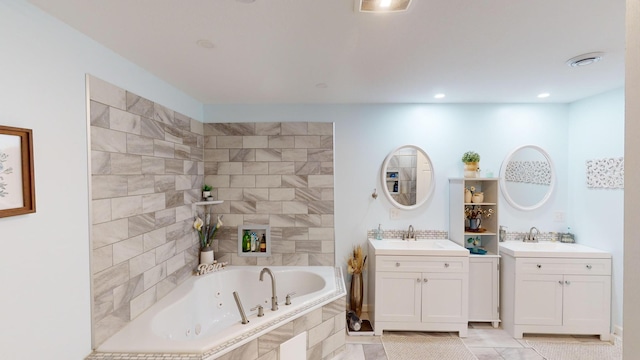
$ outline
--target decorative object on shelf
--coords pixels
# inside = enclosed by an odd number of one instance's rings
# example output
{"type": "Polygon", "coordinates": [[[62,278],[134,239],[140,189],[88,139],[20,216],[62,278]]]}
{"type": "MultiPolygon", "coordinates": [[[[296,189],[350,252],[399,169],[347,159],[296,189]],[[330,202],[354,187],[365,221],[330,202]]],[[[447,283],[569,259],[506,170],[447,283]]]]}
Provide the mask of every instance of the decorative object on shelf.
{"type": "Polygon", "coordinates": [[[494,211],[492,208],[486,208],[486,209],[479,205],[475,205],[471,206],[465,206],[464,213],[465,217],[469,222],[469,229],[467,230],[474,231],[479,231],[481,228],[481,220],[484,216],[484,218],[489,218],[493,215],[494,211]]]}
{"type": "Polygon", "coordinates": [[[214,253],[213,249],[209,246],[203,248],[202,249],[201,247],[199,256],[200,262],[200,264],[204,264],[205,265],[214,263],[214,253]]]}
{"type": "Polygon", "coordinates": [[[203,199],[208,200],[213,200],[212,193],[211,195],[212,186],[205,184],[203,186],[203,194],[202,192],[203,199]]]}
{"type": "Polygon", "coordinates": [[[474,203],[482,203],[484,200],[484,196],[483,192],[475,192],[472,197],[471,202],[474,203]]]}
{"type": "MultiPolygon", "coordinates": [[[[471,203],[472,197],[473,195],[471,190],[467,188],[465,188],[464,191],[464,202],[467,203],[471,203]]],[[[474,187],[470,187],[473,189],[474,189],[474,187]]]]}
{"type": "Polygon", "coordinates": [[[206,274],[211,272],[218,271],[224,268],[228,263],[229,262],[224,262],[220,263],[213,259],[213,263],[209,264],[200,264],[197,268],[196,273],[195,273],[197,276],[206,274]]]}
{"type": "Polygon", "coordinates": [[[223,225],[222,221],[223,215],[218,215],[216,224],[211,224],[210,219],[211,215],[206,213],[204,222],[197,214],[193,226],[197,230],[200,244],[200,262],[204,264],[209,264],[213,263],[213,251],[211,248],[212,243],[219,228],[223,225]]]}
{"type": "Polygon", "coordinates": [[[480,155],[476,152],[472,151],[468,151],[463,154],[461,161],[464,163],[464,178],[475,178],[480,170],[478,164],[480,160],[480,155]]]}
{"type": "Polygon", "coordinates": [[[362,311],[363,291],[363,278],[362,274],[366,263],[367,256],[363,256],[362,247],[358,245],[353,248],[351,256],[347,262],[348,267],[347,268],[349,274],[352,274],[352,278],[350,292],[350,309],[355,312],[358,317],[360,316],[362,311]]]}

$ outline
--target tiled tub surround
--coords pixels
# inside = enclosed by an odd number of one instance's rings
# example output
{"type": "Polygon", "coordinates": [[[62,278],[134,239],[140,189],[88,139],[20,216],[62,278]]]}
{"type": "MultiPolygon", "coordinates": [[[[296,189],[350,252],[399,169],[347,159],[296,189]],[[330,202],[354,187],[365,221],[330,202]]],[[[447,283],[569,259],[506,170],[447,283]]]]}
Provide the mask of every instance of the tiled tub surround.
{"type": "Polygon", "coordinates": [[[216,200],[224,200],[223,204],[213,206],[214,213],[224,215],[224,226],[214,242],[215,258],[221,261],[226,261],[233,265],[334,265],[334,176],[333,123],[208,123],[204,125],[205,143],[205,182],[213,186],[216,200]],[[270,225],[272,250],[270,257],[239,257],[237,226],[250,224],[270,225]]]}
{"type": "MultiPolygon", "coordinates": [[[[86,358],[91,360],[98,359],[239,359],[246,360],[279,358],[279,345],[299,334],[307,331],[307,359],[330,359],[343,350],[345,342],[345,290],[342,274],[339,268],[324,267],[298,268],[302,272],[312,271],[322,276],[327,284],[319,291],[293,298],[292,305],[287,306],[281,301],[279,311],[271,312],[265,303],[265,317],[258,318],[254,312],[247,312],[250,323],[242,326],[234,301],[224,296],[217,300],[224,303],[222,312],[233,318],[234,324],[230,325],[227,330],[220,330],[221,325],[217,323],[213,326],[202,325],[203,337],[200,342],[194,331],[186,335],[186,331],[177,328],[188,322],[208,318],[207,314],[201,314],[195,317],[197,305],[190,301],[190,296],[194,297],[204,305],[215,302],[215,295],[210,282],[217,283],[216,278],[226,277],[230,281],[234,276],[231,272],[246,273],[250,276],[257,275],[261,267],[236,267],[232,266],[220,272],[190,279],[169,295],[157,303],[140,317],[132,322],[118,335],[125,339],[135,333],[135,339],[129,339],[129,347],[117,352],[95,353],[86,358]],[[156,334],[167,312],[172,312],[175,307],[179,307],[181,302],[190,303],[194,311],[166,324],[177,327],[172,340],[156,334]],[[133,347],[143,348],[155,344],[158,349],[163,348],[173,350],[167,353],[151,352],[133,352],[133,347]],[[193,350],[194,344],[196,347],[205,346],[196,355],[193,350]],[[192,351],[182,351],[190,346],[192,351]],[[207,296],[207,290],[212,293],[207,296]],[[185,337],[191,338],[185,341],[185,337]]],[[[273,267],[276,279],[288,276],[287,272],[296,272],[296,267],[273,267]]],[[[113,351],[114,342],[110,339],[105,345],[113,351]]],[[[209,306],[200,309],[206,311],[209,306]]],[[[283,287],[283,292],[289,291],[283,287]]]]}
{"type": "Polygon", "coordinates": [[[93,325],[94,346],[98,345],[182,282],[189,278],[197,264],[198,244],[192,228],[193,221],[191,203],[199,199],[204,175],[203,124],[148,100],[90,76],[90,101],[92,220],[92,235],[93,325]]]}

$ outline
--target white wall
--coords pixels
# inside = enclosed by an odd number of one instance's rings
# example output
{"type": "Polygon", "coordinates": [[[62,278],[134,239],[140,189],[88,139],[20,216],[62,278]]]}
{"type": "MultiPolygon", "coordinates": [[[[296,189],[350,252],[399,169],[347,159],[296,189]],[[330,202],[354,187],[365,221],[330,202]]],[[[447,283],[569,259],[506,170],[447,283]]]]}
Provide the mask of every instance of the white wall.
{"type": "Polygon", "coordinates": [[[85,74],[89,73],[197,119],[202,120],[202,104],[191,98],[22,0],[1,0],[0,5],[0,42],[2,49],[0,60],[0,125],[33,128],[37,213],[0,219],[0,283],[2,287],[0,298],[0,359],[80,359],[90,353],[90,296],[87,137],[85,91],[85,74]]]}
{"type": "Polygon", "coordinates": [[[569,146],[569,198],[568,208],[571,209],[567,221],[576,236],[577,242],[608,251],[613,255],[612,280],[613,291],[612,298],[612,326],[622,326],[623,272],[623,259],[624,243],[623,239],[624,189],[589,189],[586,185],[586,161],[595,159],[624,157],[624,89],[619,89],[578,101],[570,105],[569,146]]]}
{"type": "Polygon", "coordinates": [[[497,177],[504,157],[513,149],[524,144],[536,144],[547,150],[555,163],[558,176],[557,190],[546,205],[537,210],[525,213],[511,208],[504,200],[500,205],[500,223],[509,227],[509,231],[527,231],[532,226],[536,226],[542,231],[559,231],[566,228],[566,224],[553,222],[553,211],[567,211],[567,149],[569,105],[457,105],[257,105],[253,106],[231,105],[205,105],[205,122],[335,121],[335,196],[336,264],[344,264],[353,244],[365,244],[367,230],[375,228],[381,222],[383,229],[406,229],[411,223],[418,230],[448,230],[448,177],[462,177],[461,155],[468,150],[477,150],[481,156],[480,168],[492,170],[497,177]],[[413,211],[402,211],[398,220],[389,220],[389,211],[392,207],[382,194],[379,178],[380,168],[387,154],[396,147],[405,144],[414,144],[424,148],[432,160],[435,174],[436,188],[431,199],[423,207],[413,211]],[[370,196],[375,187],[380,195],[376,201],[370,196]]]}

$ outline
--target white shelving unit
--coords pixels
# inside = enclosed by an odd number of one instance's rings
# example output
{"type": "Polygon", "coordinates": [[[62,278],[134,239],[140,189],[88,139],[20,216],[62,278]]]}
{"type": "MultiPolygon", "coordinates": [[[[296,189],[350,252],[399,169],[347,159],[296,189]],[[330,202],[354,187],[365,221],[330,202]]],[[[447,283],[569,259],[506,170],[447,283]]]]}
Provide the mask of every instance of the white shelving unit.
{"type": "Polygon", "coordinates": [[[500,322],[499,295],[499,272],[500,262],[498,233],[499,221],[498,197],[499,193],[499,178],[449,178],[449,239],[467,248],[473,247],[467,240],[478,237],[481,241],[481,247],[488,252],[483,255],[470,254],[469,263],[469,310],[468,317],[470,322],[491,322],[493,326],[497,328],[500,322]],[[493,208],[494,212],[490,218],[483,218],[480,231],[471,231],[467,226],[464,214],[465,207],[479,206],[485,209],[493,208]],[[466,203],[464,197],[464,188],[475,187],[476,192],[484,192],[484,203],[466,203]]]}

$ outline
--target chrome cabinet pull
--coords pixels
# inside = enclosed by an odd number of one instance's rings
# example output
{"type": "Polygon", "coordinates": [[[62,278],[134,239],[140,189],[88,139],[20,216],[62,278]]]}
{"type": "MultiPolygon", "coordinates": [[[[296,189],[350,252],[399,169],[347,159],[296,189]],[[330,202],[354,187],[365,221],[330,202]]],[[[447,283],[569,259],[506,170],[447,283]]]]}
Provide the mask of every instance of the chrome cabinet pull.
{"type": "Polygon", "coordinates": [[[428,282],[428,280],[429,279],[425,278],[423,280],[424,283],[428,282]]]}
{"type": "Polygon", "coordinates": [[[542,266],[541,264],[540,264],[538,264],[536,265],[539,270],[542,266]]]}
{"type": "Polygon", "coordinates": [[[590,270],[591,268],[592,270],[592,265],[588,264],[587,263],[586,268],[590,270]]]}
{"type": "Polygon", "coordinates": [[[563,283],[561,280],[557,282],[560,284],[561,286],[563,283]]]}
{"type": "Polygon", "coordinates": [[[400,263],[398,262],[396,262],[395,266],[398,267],[400,266],[400,263]]]}
{"type": "Polygon", "coordinates": [[[565,284],[570,285],[571,284],[570,281],[565,281],[565,284]]]}
{"type": "Polygon", "coordinates": [[[446,263],[444,264],[445,268],[447,268],[451,265],[448,263],[446,263]]]}
{"type": "Polygon", "coordinates": [[[417,278],[417,282],[420,283],[421,281],[421,279],[419,278],[417,278]]]}

